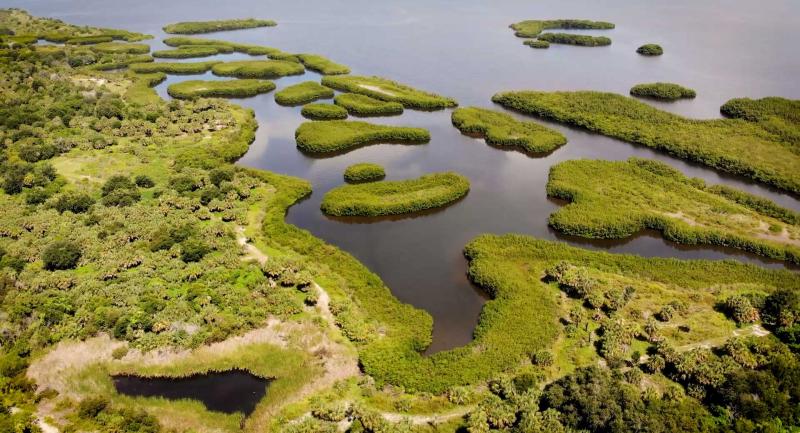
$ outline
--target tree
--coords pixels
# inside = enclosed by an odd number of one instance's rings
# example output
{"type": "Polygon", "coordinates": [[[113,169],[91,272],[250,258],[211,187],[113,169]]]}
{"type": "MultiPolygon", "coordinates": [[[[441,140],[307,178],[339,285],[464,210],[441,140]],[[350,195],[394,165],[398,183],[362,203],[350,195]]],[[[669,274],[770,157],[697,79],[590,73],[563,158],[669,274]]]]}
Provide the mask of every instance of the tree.
{"type": "Polygon", "coordinates": [[[42,253],[42,259],[44,264],[44,268],[48,270],[62,270],[75,268],[81,256],[81,249],[73,243],[68,241],[56,241],[49,245],[42,253]]]}

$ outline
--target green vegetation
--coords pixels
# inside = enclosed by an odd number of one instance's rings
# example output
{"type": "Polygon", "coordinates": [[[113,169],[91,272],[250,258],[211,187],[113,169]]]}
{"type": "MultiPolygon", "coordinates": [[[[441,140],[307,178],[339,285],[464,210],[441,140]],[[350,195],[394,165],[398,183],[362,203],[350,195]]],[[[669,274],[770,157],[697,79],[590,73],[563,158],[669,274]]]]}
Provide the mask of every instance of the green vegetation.
{"type": "Polygon", "coordinates": [[[166,45],[181,48],[186,48],[192,46],[207,46],[216,47],[221,53],[225,53],[229,49],[233,51],[253,55],[266,55],[271,58],[283,57],[287,54],[278,49],[265,46],[257,45],[236,43],[222,40],[188,37],[170,37],[163,40],[166,45]]]}
{"type": "Polygon", "coordinates": [[[329,191],[324,195],[321,205],[321,210],[327,214],[337,216],[379,216],[411,213],[447,205],[465,196],[469,190],[469,180],[465,177],[453,172],[445,172],[424,175],[416,179],[393,181],[379,181],[354,185],[346,185],[335,188],[329,191]]]}
{"type": "Polygon", "coordinates": [[[762,122],[772,124],[770,130],[778,134],[783,134],[789,136],[793,136],[792,141],[797,142],[796,131],[791,131],[792,125],[800,124],[800,100],[793,100],[777,97],[767,97],[761,99],[739,98],[732,99],[723,104],[720,111],[724,115],[733,118],[738,118],[754,122],[762,122]],[[784,121],[787,124],[781,125],[784,121]]]}
{"type": "Polygon", "coordinates": [[[646,56],[659,56],[663,54],[663,49],[660,45],[656,44],[646,44],[637,48],[636,53],[646,56]]]}
{"type": "Polygon", "coordinates": [[[232,52],[231,47],[219,46],[221,47],[213,46],[192,45],[170,50],[153,51],[152,56],[158,58],[174,58],[178,59],[185,58],[193,58],[211,56],[223,53],[232,52]]]}
{"type": "Polygon", "coordinates": [[[526,38],[536,38],[543,30],[560,29],[614,29],[615,25],[609,22],[571,19],[560,19],[556,20],[527,20],[509,25],[514,30],[516,36],[526,38]]]}
{"type": "Polygon", "coordinates": [[[100,53],[115,54],[146,54],[151,50],[148,44],[112,42],[106,42],[93,45],[89,48],[92,50],[100,53]]]}
{"type": "Polygon", "coordinates": [[[793,150],[800,141],[800,123],[789,107],[797,105],[796,101],[767,98],[736,105],[747,106],[746,113],[759,113],[762,117],[752,121],[746,119],[692,120],[654,108],[647,104],[616,94],[587,91],[571,92],[548,92],[523,91],[498,93],[492,99],[503,106],[541,117],[581,127],[619,139],[665,151],[676,156],[704,164],[728,172],[748,177],[794,192],[800,192],[800,156],[793,150]]]}
{"type": "Polygon", "coordinates": [[[342,120],[348,117],[347,111],[343,108],[332,104],[314,103],[302,106],[301,115],[306,118],[314,120],[342,120]]]}
{"type": "Polygon", "coordinates": [[[102,36],[105,42],[110,38],[114,40],[124,40],[128,42],[135,42],[153,38],[150,35],[122,30],[73,25],[58,19],[34,17],[22,9],[0,9],[0,28],[6,31],[0,31],[0,39],[11,41],[21,44],[34,43],[40,39],[56,43],[64,43],[69,40],[77,38],[102,36]]]}
{"type": "Polygon", "coordinates": [[[352,115],[365,117],[370,116],[389,116],[402,114],[403,110],[403,105],[397,102],[387,102],[364,95],[349,93],[344,93],[335,96],[334,101],[336,105],[343,107],[352,115]]]}
{"type": "Polygon", "coordinates": [[[212,21],[201,21],[181,22],[167,25],[163,27],[164,32],[174,34],[192,34],[207,33],[223,31],[264,27],[276,26],[277,22],[270,20],[261,20],[249,18],[249,19],[216,20],[212,21]]]}
{"type": "Polygon", "coordinates": [[[507,146],[518,147],[527,152],[536,153],[543,153],[552,151],[566,143],[566,137],[556,131],[532,122],[519,121],[507,114],[491,110],[474,107],[467,107],[454,110],[452,116],[452,124],[464,134],[474,134],[484,137],[487,144],[495,146],[507,146]]]}
{"type": "Polygon", "coordinates": [[[304,152],[315,153],[327,153],[345,151],[364,145],[382,143],[407,143],[411,144],[428,142],[430,138],[429,132],[423,128],[403,127],[373,124],[359,121],[329,121],[327,122],[306,122],[300,125],[296,131],[295,136],[298,148],[304,152]]]}
{"type": "Polygon", "coordinates": [[[523,42],[523,44],[536,49],[546,49],[550,47],[550,43],[545,40],[531,39],[523,42]]]}
{"type": "Polygon", "coordinates": [[[334,75],[349,74],[350,70],[347,66],[336,63],[320,55],[312,54],[296,54],[297,57],[306,68],[318,72],[323,75],[334,75]]]}
{"type": "Polygon", "coordinates": [[[348,166],[346,169],[343,176],[345,181],[351,183],[370,182],[382,179],[384,178],[386,174],[384,169],[381,165],[373,163],[359,163],[348,166]]]}
{"type": "Polygon", "coordinates": [[[611,44],[611,39],[603,36],[597,36],[583,35],[564,33],[543,33],[538,36],[538,40],[550,43],[574,45],[591,47],[600,46],[606,46],[611,44]]]}
{"type": "Polygon", "coordinates": [[[326,99],[333,98],[334,94],[333,90],[322,85],[314,81],[307,81],[286,87],[275,93],[275,101],[281,105],[303,105],[321,99],[326,99]]]}
{"type": "Polygon", "coordinates": [[[223,76],[228,76],[240,78],[259,78],[264,79],[277,78],[286,76],[303,74],[305,71],[302,65],[295,62],[280,60],[254,60],[250,61],[235,61],[215,64],[212,68],[212,72],[216,75],[223,76]]]}
{"type": "Polygon", "coordinates": [[[251,97],[260,94],[269,92],[275,89],[275,85],[272,81],[248,79],[243,79],[239,80],[193,80],[176,83],[169,86],[167,90],[169,95],[176,98],[185,99],[204,97],[213,97],[234,98],[251,97]]]}
{"type": "Polygon", "coordinates": [[[346,75],[348,76],[327,76],[322,78],[322,84],[337,90],[365,95],[384,101],[401,103],[405,108],[428,110],[434,110],[457,106],[457,102],[453,99],[415,89],[406,85],[378,77],[356,76],[346,75]]]}
{"type": "Polygon", "coordinates": [[[630,94],[634,96],[666,100],[689,99],[696,97],[696,93],[693,89],[687,88],[677,84],[672,83],[656,82],[657,83],[637,84],[630,89],[630,94]]]}
{"type": "Polygon", "coordinates": [[[129,65],[130,70],[139,74],[148,74],[161,72],[167,74],[201,74],[211,70],[213,66],[221,62],[218,61],[208,61],[206,62],[168,62],[146,63],[138,63],[129,65]]]}
{"type": "Polygon", "coordinates": [[[109,43],[114,39],[110,36],[102,35],[94,35],[92,36],[84,36],[74,37],[66,40],[65,44],[72,45],[87,45],[103,43],[109,43]]]}
{"type": "MultiPolygon", "coordinates": [[[[569,234],[594,238],[617,238],[628,237],[645,228],[660,230],[668,240],[687,244],[711,244],[734,247],[777,259],[800,263],[800,225],[786,221],[798,221],[800,215],[768,203],[756,207],[742,204],[712,190],[708,192],[702,183],[686,177],[666,164],[647,159],[631,159],[626,162],[587,160],[567,161],[552,167],[547,187],[548,195],[573,202],[552,215],[548,223],[556,229],[569,234]],[[758,212],[762,207],[773,211],[763,213],[758,212]],[[779,219],[771,215],[790,217],[779,219]]],[[[740,197],[747,196],[734,190],[725,189],[740,197]]]]}

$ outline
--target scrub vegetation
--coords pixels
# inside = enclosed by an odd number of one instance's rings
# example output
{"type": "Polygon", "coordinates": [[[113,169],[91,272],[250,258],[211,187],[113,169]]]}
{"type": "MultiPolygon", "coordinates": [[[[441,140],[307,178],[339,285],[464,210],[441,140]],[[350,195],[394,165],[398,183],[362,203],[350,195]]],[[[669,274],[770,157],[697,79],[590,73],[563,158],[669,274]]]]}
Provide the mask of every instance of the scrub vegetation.
{"type": "Polygon", "coordinates": [[[415,179],[394,181],[379,181],[360,184],[340,186],[331,190],[324,195],[321,205],[321,210],[327,214],[337,216],[366,216],[370,217],[411,213],[447,205],[465,196],[469,190],[469,180],[465,177],[453,172],[445,172],[425,175],[415,179]]]}
{"type": "Polygon", "coordinates": [[[346,182],[352,183],[369,182],[379,180],[384,178],[386,174],[384,169],[381,165],[373,163],[357,163],[346,168],[343,175],[346,182]]]}
{"type": "Polygon", "coordinates": [[[454,99],[423,91],[381,77],[355,76],[347,75],[345,76],[327,76],[322,78],[322,84],[336,90],[364,95],[383,101],[400,103],[406,108],[425,110],[437,110],[458,105],[454,99]]]}
{"type": "Polygon", "coordinates": [[[553,151],[567,142],[566,137],[554,130],[529,121],[520,121],[507,114],[491,110],[474,107],[467,107],[454,110],[452,116],[452,124],[464,134],[474,134],[485,138],[486,143],[493,146],[503,147],[507,146],[521,148],[524,152],[535,153],[544,153],[553,151]]]}
{"type": "Polygon", "coordinates": [[[111,54],[147,54],[150,50],[150,46],[146,44],[132,43],[110,42],[92,45],[90,49],[98,53],[111,54]]]}
{"type": "Polygon", "coordinates": [[[361,117],[380,116],[390,116],[402,114],[403,110],[403,105],[397,102],[388,102],[373,98],[369,96],[352,93],[343,93],[335,96],[334,100],[335,104],[344,108],[352,115],[361,117]]]}
{"type": "Polygon", "coordinates": [[[571,19],[560,19],[556,20],[527,20],[509,25],[514,30],[516,36],[524,38],[534,38],[540,35],[544,30],[563,29],[567,30],[574,29],[614,29],[615,25],[609,22],[571,19]]]}
{"type": "Polygon", "coordinates": [[[612,137],[664,151],[676,156],[707,165],[723,171],[752,178],[796,193],[800,192],[800,156],[794,150],[800,142],[800,121],[791,107],[796,107],[798,102],[779,98],[767,98],[726,104],[730,113],[736,112],[732,107],[746,107],[738,117],[734,119],[694,120],[666,112],[630,98],[615,94],[589,91],[567,92],[550,92],[521,91],[497,93],[492,99],[499,104],[529,114],[577,126],[612,137]]]}
{"type": "Polygon", "coordinates": [[[297,147],[304,152],[313,153],[327,153],[347,151],[354,148],[370,144],[387,143],[402,143],[413,144],[426,143],[431,139],[428,131],[422,128],[380,125],[359,121],[329,121],[327,122],[306,122],[300,125],[295,133],[297,147]]]}
{"type": "Polygon", "coordinates": [[[251,18],[247,19],[216,20],[212,21],[197,21],[181,22],[167,25],[163,27],[164,32],[174,34],[192,34],[209,33],[223,31],[277,26],[276,22],[272,20],[263,20],[251,18]]]}
{"type": "Polygon", "coordinates": [[[286,87],[275,93],[275,101],[281,105],[303,105],[321,99],[329,99],[334,97],[334,91],[314,81],[306,81],[286,87]]]}
{"type": "Polygon", "coordinates": [[[583,35],[564,33],[543,33],[538,36],[538,40],[553,44],[565,44],[591,47],[600,46],[606,46],[611,44],[611,39],[603,36],[597,36],[583,35]]]}
{"type": "Polygon", "coordinates": [[[549,217],[549,225],[564,233],[593,238],[618,238],[629,237],[646,228],[660,230],[668,240],[686,244],[710,244],[734,247],[772,258],[800,263],[800,215],[767,202],[759,206],[748,206],[745,200],[732,200],[725,196],[748,197],[746,193],[730,190],[718,195],[715,189],[706,187],[701,180],[690,179],[663,163],[645,159],[631,159],[627,161],[578,160],[563,162],[551,168],[547,189],[548,195],[572,202],[549,217]]]}
{"type": "Polygon", "coordinates": [[[146,74],[159,73],[182,75],[180,74],[189,75],[200,74],[210,71],[212,67],[221,62],[217,61],[209,61],[205,62],[158,62],[138,63],[129,65],[130,70],[139,74],[146,74]]]}
{"type": "Polygon", "coordinates": [[[249,79],[242,79],[240,80],[192,80],[171,84],[167,90],[169,95],[175,98],[184,99],[189,99],[205,97],[240,98],[251,97],[260,94],[269,92],[275,89],[275,85],[272,81],[249,79]]]}
{"type": "Polygon", "coordinates": [[[219,46],[221,47],[213,46],[207,46],[196,45],[192,46],[188,46],[170,50],[153,51],[152,56],[158,58],[173,58],[177,59],[188,58],[206,57],[224,53],[232,52],[231,47],[219,46]]]}
{"type": "Polygon", "coordinates": [[[690,99],[695,98],[696,94],[695,90],[672,83],[657,82],[653,83],[640,84],[633,86],[630,90],[630,94],[634,96],[641,97],[665,100],[690,99]]]}
{"type": "Polygon", "coordinates": [[[301,110],[301,115],[306,118],[313,120],[345,120],[348,116],[347,111],[343,108],[332,104],[318,103],[312,103],[303,106],[301,110]]]}
{"type": "Polygon", "coordinates": [[[181,37],[171,37],[164,39],[163,43],[171,47],[186,48],[192,46],[208,46],[217,47],[222,52],[227,52],[227,49],[238,52],[255,56],[258,55],[266,55],[271,58],[278,56],[279,57],[285,55],[280,49],[260,45],[236,43],[222,40],[179,36],[181,37]]]}
{"type": "Polygon", "coordinates": [[[294,75],[302,75],[305,71],[302,65],[295,62],[280,60],[249,60],[247,61],[236,61],[214,64],[212,68],[212,73],[219,76],[226,76],[240,78],[255,78],[268,79],[294,75]]]}
{"type": "Polygon", "coordinates": [[[349,74],[350,70],[347,66],[336,63],[320,55],[312,54],[297,54],[296,56],[307,69],[315,71],[323,75],[334,75],[349,74]]]}
{"type": "Polygon", "coordinates": [[[95,37],[99,36],[116,40],[124,40],[128,42],[136,42],[153,38],[150,35],[122,30],[73,25],[58,19],[34,17],[25,11],[11,8],[13,9],[0,9],[0,20],[2,27],[8,30],[5,35],[0,35],[0,38],[26,38],[30,44],[40,39],[55,43],[64,43],[71,39],[87,37],[95,37]]]}
{"type": "Polygon", "coordinates": [[[646,56],[659,56],[663,54],[663,49],[660,45],[656,44],[646,44],[637,48],[636,53],[646,56]]]}

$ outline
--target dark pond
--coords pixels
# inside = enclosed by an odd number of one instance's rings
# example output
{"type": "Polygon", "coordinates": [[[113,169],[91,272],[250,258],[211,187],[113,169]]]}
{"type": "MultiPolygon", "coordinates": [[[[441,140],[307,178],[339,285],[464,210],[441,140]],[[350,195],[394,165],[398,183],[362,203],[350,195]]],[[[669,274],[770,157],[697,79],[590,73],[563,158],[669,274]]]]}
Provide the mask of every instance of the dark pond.
{"type": "MultiPolygon", "coordinates": [[[[731,0],[644,2],[617,0],[542,1],[412,0],[382,1],[358,0],[314,0],[299,2],[271,0],[228,0],[223,6],[212,0],[137,1],[107,0],[56,1],[30,0],[9,3],[42,14],[86,24],[126,28],[155,34],[154,48],[161,48],[161,26],[172,21],[256,16],[277,19],[278,27],[215,34],[210,37],[274,46],[292,52],[316,52],[350,66],[355,74],[380,75],[455,98],[463,105],[493,106],[489,98],[497,91],[520,89],[561,90],[591,89],[626,93],[633,84],[666,80],[697,89],[697,99],[672,103],[648,102],[675,113],[698,118],[719,118],[719,106],[732,97],[782,96],[800,99],[800,56],[796,54],[796,24],[800,18],[800,3],[792,0],[751,1],[731,0]],[[614,21],[617,29],[587,32],[612,37],[611,47],[590,48],[553,45],[549,50],[531,50],[506,27],[514,21],[539,18],[578,18],[614,21]],[[651,42],[662,44],[665,55],[647,59],[634,53],[637,46],[651,42]]],[[[559,236],[547,227],[547,216],[562,205],[546,198],[545,185],[549,166],[573,158],[625,159],[634,155],[665,161],[690,176],[700,177],[711,183],[723,183],[765,196],[793,209],[800,209],[797,198],[647,149],[583,131],[554,125],[568,136],[569,143],[546,157],[531,157],[518,152],[495,149],[478,140],[463,136],[450,125],[450,111],[428,113],[411,111],[397,117],[371,119],[376,122],[424,127],[431,131],[431,143],[419,146],[375,145],[331,158],[312,158],[297,152],[292,134],[303,120],[297,108],[279,107],[269,94],[239,101],[256,110],[260,126],[256,141],[239,163],[305,178],[313,183],[314,195],[291,209],[287,220],[350,252],[383,278],[398,298],[430,312],[435,319],[432,352],[467,344],[485,298],[466,280],[462,247],[478,234],[515,232],[564,241],[580,246],[650,256],[717,259],[728,258],[770,266],[783,265],[729,249],[680,246],[664,241],[658,233],[647,232],[631,239],[601,242],[559,236]],[[454,170],[469,177],[473,186],[467,198],[441,211],[408,218],[371,222],[326,218],[318,209],[323,193],[342,183],[342,170],[354,162],[375,162],[385,165],[389,179],[409,178],[433,171],[454,170]]],[[[315,73],[277,80],[279,88],[298,81],[320,79],[315,73]]],[[[163,96],[169,83],[198,77],[172,77],[157,89],[163,96]]]]}
{"type": "Polygon", "coordinates": [[[136,397],[160,397],[172,400],[187,399],[199,400],[210,410],[229,414],[239,412],[246,416],[252,413],[258,403],[265,395],[269,384],[269,380],[255,376],[245,371],[237,370],[191,376],[183,378],[147,378],[136,376],[113,376],[113,382],[117,392],[124,395],[136,397]]]}

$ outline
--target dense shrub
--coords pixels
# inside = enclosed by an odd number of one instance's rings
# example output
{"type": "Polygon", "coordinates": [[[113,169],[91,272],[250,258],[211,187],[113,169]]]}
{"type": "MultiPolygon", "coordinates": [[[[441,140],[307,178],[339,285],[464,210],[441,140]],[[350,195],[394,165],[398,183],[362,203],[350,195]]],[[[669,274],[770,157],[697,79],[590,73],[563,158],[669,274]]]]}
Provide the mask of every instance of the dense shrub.
{"type": "Polygon", "coordinates": [[[335,96],[334,100],[335,104],[344,108],[351,114],[357,116],[389,116],[402,114],[403,110],[403,105],[397,102],[388,102],[373,98],[369,96],[351,93],[343,93],[335,96]]]}
{"type": "Polygon", "coordinates": [[[178,34],[192,34],[207,33],[231,30],[277,26],[276,22],[272,20],[264,20],[250,18],[246,19],[215,20],[211,21],[197,21],[181,22],[165,25],[163,29],[165,33],[178,34]]]}
{"type": "Polygon", "coordinates": [[[683,98],[690,99],[696,97],[696,92],[692,89],[691,89],[672,83],[655,82],[657,83],[637,84],[630,89],[630,94],[634,96],[643,97],[647,97],[666,100],[675,100],[683,98]]]}
{"type": "Polygon", "coordinates": [[[181,99],[189,99],[203,97],[215,97],[238,98],[249,97],[269,92],[275,89],[275,84],[271,81],[251,79],[238,79],[236,80],[192,80],[179,82],[168,86],[167,91],[170,96],[181,99]]]}
{"type": "Polygon", "coordinates": [[[301,115],[306,118],[313,120],[345,120],[348,116],[347,110],[337,105],[320,103],[312,103],[303,106],[301,110],[301,115]]]}
{"type": "Polygon", "coordinates": [[[134,178],[134,182],[138,187],[145,188],[151,188],[155,186],[155,183],[149,176],[141,174],[143,175],[138,175],[134,178]]]}
{"type": "Polygon", "coordinates": [[[333,90],[318,83],[313,81],[307,81],[286,87],[275,93],[275,100],[278,104],[285,105],[301,105],[321,99],[333,98],[334,94],[333,90]]]}
{"type": "Polygon", "coordinates": [[[76,266],[82,255],[80,247],[73,243],[68,241],[55,241],[47,246],[43,251],[42,255],[42,259],[45,269],[50,270],[60,270],[71,269],[76,266]]]}
{"type": "Polygon", "coordinates": [[[322,78],[322,85],[341,91],[365,95],[377,99],[389,102],[397,102],[407,108],[427,110],[434,110],[457,106],[454,99],[423,91],[384,78],[372,76],[358,76],[348,75],[346,76],[326,76],[322,78]]]}
{"type": "Polygon", "coordinates": [[[545,40],[531,39],[532,40],[527,40],[523,42],[523,44],[536,49],[546,49],[550,47],[550,43],[549,42],[545,40]]]}
{"type": "Polygon", "coordinates": [[[349,150],[361,146],[380,142],[387,143],[407,143],[411,144],[424,143],[430,140],[430,135],[428,131],[421,128],[380,125],[359,121],[344,121],[335,120],[323,122],[306,122],[300,125],[295,133],[297,147],[304,152],[315,153],[329,153],[349,150]]]}
{"type": "Polygon", "coordinates": [[[659,56],[663,54],[663,49],[660,45],[656,44],[646,44],[637,48],[636,53],[646,56],[659,56]]]}
{"type": "Polygon", "coordinates": [[[527,20],[509,25],[514,30],[516,36],[526,38],[532,38],[537,37],[543,30],[560,29],[614,29],[615,25],[609,22],[585,20],[573,19],[559,19],[555,20],[527,20]]]}
{"type": "Polygon", "coordinates": [[[108,179],[101,189],[101,202],[107,206],[115,206],[120,207],[129,206],[140,200],[141,196],[136,186],[127,176],[117,175],[108,179]]]}
{"type": "Polygon", "coordinates": [[[538,36],[538,40],[550,43],[574,45],[591,47],[600,46],[606,46],[611,44],[611,39],[603,36],[597,36],[583,35],[564,33],[543,33],[538,36]]]}
{"type": "Polygon", "coordinates": [[[88,211],[95,201],[92,197],[84,193],[74,192],[67,192],[59,195],[53,202],[52,206],[61,213],[68,211],[78,214],[88,211]]]}
{"type": "Polygon", "coordinates": [[[344,173],[344,180],[351,183],[368,182],[383,179],[386,174],[384,168],[378,164],[370,163],[358,163],[347,167],[344,173]]]}
{"type": "Polygon", "coordinates": [[[181,250],[181,260],[187,263],[200,261],[204,256],[210,252],[209,247],[203,242],[197,239],[188,239],[182,243],[181,250]]]}
{"type": "Polygon", "coordinates": [[[535,123],[519,121],[507,114],[491,110],[474,107],[467,107],[454,110],[452,116],[452,124],[464,134],[477,134],[484,137],[487,143],[496,146],[517,146],[528,152],[537,153],[549,152],[567,143],[565,137],[557,131],[535,123]]]}

